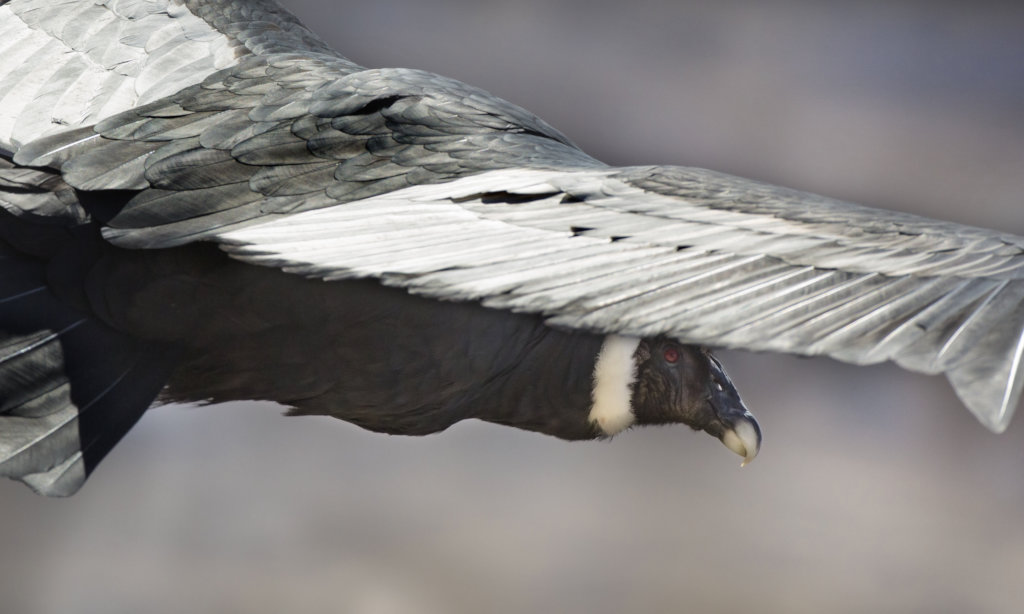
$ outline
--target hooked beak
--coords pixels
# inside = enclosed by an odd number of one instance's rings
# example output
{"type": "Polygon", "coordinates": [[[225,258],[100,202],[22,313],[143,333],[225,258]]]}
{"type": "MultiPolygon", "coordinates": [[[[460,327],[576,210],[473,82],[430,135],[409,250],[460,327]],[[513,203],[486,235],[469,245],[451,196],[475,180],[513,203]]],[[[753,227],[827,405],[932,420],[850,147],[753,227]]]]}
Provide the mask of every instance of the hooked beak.
{"type": "Polygon", "coordinates": [[[761,441],[761,435],[759,425],[750,413],[746,412],[740,419],[736,421],[733,427],[725,429],[720,438],[724,445],[731,450],[744,458],[740,467],[746,466],[758,453],[761,441]]]}
{"type": "Polygon", "coordinates": [[[746,465],[758,454],[762,439],[760,427],[754,417],[744,405],[736,389],[716,359],[709,355],[713,382],[709,402],[715,416],[704,430],[720,439],[724,445],[737,454],[743,457],[741,467],[746,465]]]}

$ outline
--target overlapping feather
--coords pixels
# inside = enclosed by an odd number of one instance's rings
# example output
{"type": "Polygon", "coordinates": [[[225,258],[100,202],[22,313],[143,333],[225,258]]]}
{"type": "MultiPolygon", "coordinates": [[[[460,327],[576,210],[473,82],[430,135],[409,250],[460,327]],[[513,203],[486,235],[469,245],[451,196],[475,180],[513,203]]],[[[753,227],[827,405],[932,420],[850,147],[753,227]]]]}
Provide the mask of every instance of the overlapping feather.
{"type": "Polygon", "coordinates": [[[690,342],[834,357],[859,364],[891,360],[911,370],[946,374],[970,409],[991,429],[1004,429],[1021,395],[1024,348],[1024,238],[862,207],[698,169],[668,167],[608,168],[585,154],[537,117],[478,89],[421,71],[361,68],[333,53],[273,3],[196,0],[144,3],[127,0],[75,8],[90,19],[67,19],[54,2],[15,0],[0,7],[0,37],[12,52],[52,59],[51,65],[34,71],[6,62],[0,80],[0,139],[21,164],[59,168],[72,188],[139,191],[103,230],[109,240],[125,247],[162,248],[202,239],[217,241],[239,259],[326,279],[369,277],[439,299],[479,301],[494,308],[543,314],[552,325],[629,334],[668,334],[690,342]],[[41,99],[55,106],[55,113],[39,112],[41,99]],[[85,49],[81,41],[98,37],[102,44],[85,49]]]}

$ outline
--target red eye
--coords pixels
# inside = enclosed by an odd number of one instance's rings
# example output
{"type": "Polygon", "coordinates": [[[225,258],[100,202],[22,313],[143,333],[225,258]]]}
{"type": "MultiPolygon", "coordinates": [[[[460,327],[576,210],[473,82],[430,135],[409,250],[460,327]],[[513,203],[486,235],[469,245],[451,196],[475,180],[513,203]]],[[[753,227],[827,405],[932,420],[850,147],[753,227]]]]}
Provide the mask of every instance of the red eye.
{"type": "Polygon", "coordinates": [[[673,364],[677,362],[679,358],[679,352],[677,348],[673,347],[668,347],[664,349],[664,357],[667,362],[673,364]]]}

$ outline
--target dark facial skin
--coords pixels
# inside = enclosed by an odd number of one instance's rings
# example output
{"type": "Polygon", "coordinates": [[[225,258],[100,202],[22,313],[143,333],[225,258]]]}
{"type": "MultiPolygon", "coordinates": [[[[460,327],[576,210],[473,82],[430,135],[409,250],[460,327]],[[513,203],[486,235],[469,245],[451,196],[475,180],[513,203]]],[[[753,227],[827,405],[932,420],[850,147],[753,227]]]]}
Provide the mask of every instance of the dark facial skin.
{"type": "Polygon", "coordinates": [[[642,339],[635,353],[638,365],[637,377],[633,385],[632,405],[638,425],[651,424],[683,423],[696,430],[703,430],[721,440],[729,447],[749,461],[759,450],[761,435],[757,423],[743,404],[736,389],[717,360],[707,348],[682,344],[664,337],[642,339]]]}

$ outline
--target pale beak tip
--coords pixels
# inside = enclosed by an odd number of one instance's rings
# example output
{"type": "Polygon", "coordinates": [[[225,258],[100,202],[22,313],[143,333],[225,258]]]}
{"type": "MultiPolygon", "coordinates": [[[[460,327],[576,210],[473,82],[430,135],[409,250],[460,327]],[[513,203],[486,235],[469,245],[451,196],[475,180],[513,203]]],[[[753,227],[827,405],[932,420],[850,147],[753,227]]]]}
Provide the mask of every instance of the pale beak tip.
{"type": "Polygon", "coordinates": [[[737,454],[744,458],[740,466],[744,467],[757,456],[761,442],[760,428],[748,412],[743,418],[737,421],[733,427],[725,431],[721,439],[724,445],[737,454]]]}

